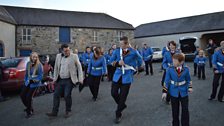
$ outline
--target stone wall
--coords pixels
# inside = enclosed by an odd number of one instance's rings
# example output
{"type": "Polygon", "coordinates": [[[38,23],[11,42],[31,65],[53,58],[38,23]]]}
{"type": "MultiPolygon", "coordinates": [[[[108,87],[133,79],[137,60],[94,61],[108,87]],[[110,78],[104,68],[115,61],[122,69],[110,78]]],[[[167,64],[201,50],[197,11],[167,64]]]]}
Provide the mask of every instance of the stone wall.
{"type": "MultiPolygon", "coordinates": [[[[41,54],[54,54],[58,53],[61,44],[59,41],[59,27],[53,27],[33,26],[18,26],[17,29],[17,45],[18,51],[17,49],[18,53],[20,49],[30,49],[37,52],[41,54]],[[23,43],[22,40],[22,29],[27,28],[31,29],[31,42],[29,43],[23,43]]],[[[104,29],[97,29],[77,28],[70,28],[70,39],[71,41],[69,45],[73,49],[77,48],[80,52],[84,51],[86,46],[100,46],[107,50],[111,47],[111,45],[115,43],[115,44],[119,45],[118,41],[117,40],[117,31],[119,31],[123,32],[123,35],[127,36],[132,44],[133,42],[134,44],[134,34],[133,30],[124,30],[104,29]],[[97,42],[93,42],[93,31],[97,31],[98,40],[97,42]]]]}

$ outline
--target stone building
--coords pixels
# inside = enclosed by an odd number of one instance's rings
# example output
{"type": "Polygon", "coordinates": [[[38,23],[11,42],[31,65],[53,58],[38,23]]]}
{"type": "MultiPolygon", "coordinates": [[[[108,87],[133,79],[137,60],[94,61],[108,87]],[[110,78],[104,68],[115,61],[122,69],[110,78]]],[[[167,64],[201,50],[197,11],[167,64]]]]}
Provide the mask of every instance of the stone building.
{"type": "Polygon", "coordinates": [[[60,45],[64,43],[69,44],[72,49],[77,48],[80,52],[84,51],[86,46],[101,46],[106,50],[110,48],[112,44],[118,44],[120,37],[125,36],[129,37],[130,41],[133,43],[134,34],[134,30],[133,26],[127,23],[103,13],[79,12],[69,11],[55,10],[32,8],[17,7],[7,6],[1,6],[12,16],[16,23],[16,37],[15,41],[16,45],[16,56],[27,56],[30,52],[35,51],[41,54],[54,54],[59,52],[60,45]]]}

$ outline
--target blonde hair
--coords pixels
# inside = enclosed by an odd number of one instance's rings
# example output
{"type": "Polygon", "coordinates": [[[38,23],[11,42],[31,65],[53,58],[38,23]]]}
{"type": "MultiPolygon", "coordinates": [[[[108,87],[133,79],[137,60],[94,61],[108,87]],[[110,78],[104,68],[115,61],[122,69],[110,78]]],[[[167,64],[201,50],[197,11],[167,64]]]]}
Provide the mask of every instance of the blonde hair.
{"type": "MultiPolygon", "coordinates": [[[[34,67],[33,75],[36,75],[39,64],[41,64],[39,58],[39,56],[37,52],[32,52],[30,55],[30,62],[32,62],[32,56],[35,55],[37,56],[37,60],[34,65],[33,67],[34,67]]],[[[32,63],[29,63],[29,71],[32,67],[32,63]]],[[[28,72],[28,74],[29,74],[29,73],[28,72]]]]}

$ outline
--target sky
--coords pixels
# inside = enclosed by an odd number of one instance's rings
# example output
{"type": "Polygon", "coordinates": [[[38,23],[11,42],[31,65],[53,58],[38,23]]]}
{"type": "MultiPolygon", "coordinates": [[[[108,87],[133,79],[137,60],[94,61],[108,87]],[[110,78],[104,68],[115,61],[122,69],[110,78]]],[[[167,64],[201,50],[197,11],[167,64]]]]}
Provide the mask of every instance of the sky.
{"type": "Polygon", "coordinates": [[[172,19],[178,18],[209,13],[215,12],[224,11],[224,0],[0,0],[0,5],[19,6],[25,7],[44,8],[48,9],[67,10],[75,11],[94,12],[99,12],[108,14],[114,17],[131,24],[135,27],[142,24],[172,19]]]}

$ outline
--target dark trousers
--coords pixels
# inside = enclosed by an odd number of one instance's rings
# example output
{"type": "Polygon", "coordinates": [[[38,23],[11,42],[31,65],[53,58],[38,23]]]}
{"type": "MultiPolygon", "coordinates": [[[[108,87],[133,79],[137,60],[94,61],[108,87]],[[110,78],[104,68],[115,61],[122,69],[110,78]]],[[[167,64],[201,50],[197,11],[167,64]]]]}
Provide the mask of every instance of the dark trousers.
{"type": "Polygon", "coordinates": [[[59,79],[56,83],[56,84],[53,100],[53,108],[52,112],[56,114],[58,113],[60,102],[61,94],[64,93],[64,97],[66,106],[66,112],[70,112],[71,110],[72,102],[71,93],[72,95],[73,84],[70,78],[68,79],[59,79]]]}
{"type": "Polygon", "coordinates": [[[153,69],[152,64],[152,60],[148,60],[150,61],[145,61],[145,67],[147,76],[149,73],[149,65],[150,67],[150,72],[152,76],[153,74],[153,69]]]}
{"type": "Polygon", "coordinates": [[[100,82],[101,78],[101,76],[97,76],[89,75],[89,81],[88,79],[89,83],[89,87],[94,99],[96,99],[98,95],[100,82]]]}
{"type": "Polygon", "coordinates": [[[189,103],[188,96],[184,97],[183,98],[179,96],[178,98],[174,97],[171,96],[171,103],[172,111],[173,123],[172,121],[173,126],[179,126],[180,124],[179,118],[180,102],[181,104],[182,111],[181,114],[181,126],[189,126],[189,114],[188,105],[189,103]]]}
{"type": "MultiPolygon", "coordinates": [[[[162,87],[164,86],[165,77],[166,73],[166,70],[164,70],[161,83],[162,87]]],[[[167,93],[166,102],[170,102],[170,95],[168,91],[167,93]]]]}
{"type": "Polygon", "coordinates": [[[212,67],[212,54],[210,54],[208,55],[209,59],[209,65],[211,69],[212,67]]]}
{"type": "Polygon", "coordinates": [[[87,74],[88,66],[89,65],[85,66],[84,67],[84,76],[86,79],[88,72],[87,74]]]}
{"type": "Polygon", "coordinates": [[[198,65],[198,76],[199,80],[201,77],[201,75],[204,80],[205,78],[205,65],[198,65]]]}
{"type": "Polygon", "coordinates": [[[107,66],[108,72],[108,81],[112,81],[114,73],[116,69],[116,67],[111,66],[113,65],[109,65],[107,66]]]}
{"type": "Polygon", "coordinates": [[[33,109],[32,102],[33,96],[36,90],[36,88],[31,88],[28,86],[23,86],[22,90],[20,95],[22,102],[26,108],[27,113],[30,114],[33,109]]]}
{"type": "Polygon", "coordinates": [[[197,63],[194,63],[194,74],[196,77],[197,73],[197,63]]]}
{"type": "Polygon", "coordinates": [[[120,117],[123,110],[127,107],[125,103],[128,95],[131,84],[122,84],[122,80],[121,77],[117,83],[113,82],[111,90],[111,94],[113,98],[117,104],[116,117],[120,117]]]}
{"type": "Polygon", "coordinates": [[[217,91],[217,87],[218,89],[220,77],[222,77],[221,85],[218,95],[218,100],[222,100],[223,99],[224,91],[224,73],[217,73],[219,74],[214,74],[213,83],[212,89],[212,93],[210,97],[213,99],[216,97],[217,91]]]}

